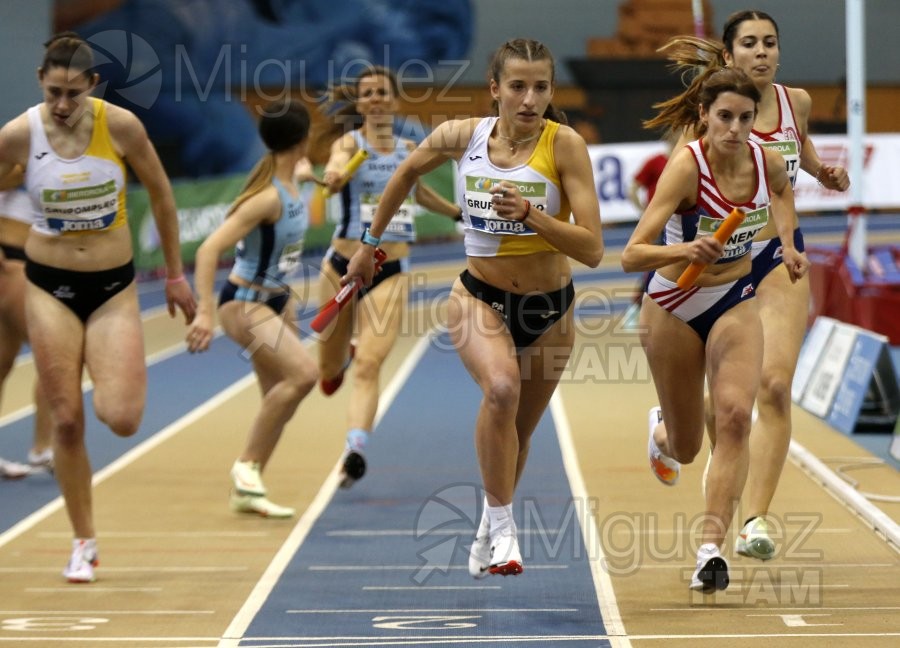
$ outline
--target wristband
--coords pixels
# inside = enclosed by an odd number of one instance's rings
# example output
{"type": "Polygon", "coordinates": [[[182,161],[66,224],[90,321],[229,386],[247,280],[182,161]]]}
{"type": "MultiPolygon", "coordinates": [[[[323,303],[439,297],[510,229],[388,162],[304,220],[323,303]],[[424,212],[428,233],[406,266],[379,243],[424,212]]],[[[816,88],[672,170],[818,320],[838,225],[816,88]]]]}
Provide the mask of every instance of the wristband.
{"type": "Polygon", "coordinates": [[[368,245],[376,247],[381,243],[381,238],[375,236],[371,234],[368,226],[363,233],[361,239],[362,243],[368,245]]]}
{"type": "Polygon", "coordinates": [[[167,286],[172,285],[183,282],[187,281],[186,280],[185,276],[182,274],[177,277],[173,279],[167,278],[166,280],[166,284],[167,286]]]}
{"type": "Polygon", "coordinates": [[[520,220],[520,222],[524,222],[527,218],[530,212],[531,208],[531,202],[526,199],[524,199],[525,210],[523,216],[520,220]]]}
{"type": "Polygon", "coordinates": [[[454,220],[458,222],[463,220],[463,210],[460,206],[458,214],[454,217],[454,220]]]}

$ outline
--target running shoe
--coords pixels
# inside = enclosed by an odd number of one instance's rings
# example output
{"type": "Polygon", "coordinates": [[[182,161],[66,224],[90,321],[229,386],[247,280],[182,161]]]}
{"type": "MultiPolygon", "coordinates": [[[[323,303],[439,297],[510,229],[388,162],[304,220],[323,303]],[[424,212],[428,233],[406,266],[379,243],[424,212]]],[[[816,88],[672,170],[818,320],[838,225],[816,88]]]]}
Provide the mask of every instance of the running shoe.
{"type": "Polygon", "coordinates": [[[239,494],[252,496],[263,497],[268,493],[262,481],[260,471],[260,463],[249,461],[244,462],[237,460],[233,465],[230,473],[232,478],[235,491],[239,494]]]}
{"type": "Polygon", "coordinates": [[[48,448],[40,452],[36,452],[33,450],[29,450],[28,455],[28,462],[33,472],[43,472],[52,473],[54,469],[54,457],[52,448],[48,448]]]}
{"type": "Polygon", "coordinates": [[[95,581],[94,570],[99,564],[98,556],[95,539],[75,539],[73,542],[73,550],[70,560],[61,574],[71,583],[89,583],[95,581]]]}
{"type": "Polygon", "coordinates": [[[278,505],[261,496],[255,496],[242,494],[232,491],[230,498],[230,507],[234,512],[243,513],[256,514],[266,518],[280,519],[293,517],[295,514],[295,509],[278,505]]]}
{"type": "Polygon", "coordinates": [[[27,476],[31,471],[31,467],[27,465],[11,461],[6,460],[0,457],[0,477],[11,480],[20,479],[27,476]]]}
{"type": "Polygon", "coordinates": [[[512,534],[502,534],[492,539],[490,550],[490,561],[488,569],[490,574],[507,576],[508,575],[518,575],[524,571],[523,563],[516,536],[513,532],[512,534]]]}
{"type": "Polygon", "coordinates": [[[342,385],[346,371],[355,356],[356,344],[351,341],[349,349],[349,354],[346,362],[337,375],[331,378],[322,378],[320,381],[320,388],[324,395],[329,396],[333,395],[342,385]]]}
{"type": "Polygon", "coordinates": [[[483,578],[489,575],[489,568],[491,560],[491,548],[489,528],[489,524],[486,514],[482,518],[474,539],[470,548],[468,567],[470,575],[477,579],[483,578]]]}
{"type": "Polygon", "coordinates": [[[726,560],[722,557],[718,548],[714,545],[703,545],[698,549],[696,568],[691,578],[690,590],[699,591],[705,594],[711,594],[718,590],[725,590],[729,584],[728,566],[726,560]]]}
{"type": "Polygon", "coordinates": [[[361,450],[355,449],[348,449],[344,457],[339,486],[344,489],[348,489],[357,481],[363,477],[366,471],[366,462],[361,450]]]}
{"type": "Polygon", "coordinates": [[[659,481],[668,486],[673,486],[677,483],[680,472],[680,463],[662,453],[656,444],[653,433],[657,425],[663,420],[660,406],[655,406],[649,410],[649,419],[648,456],[651,469],[659,481]]]}
{"type": "Polygon", "coordinates": [[[773,558],[775,551],[775,544],[769,535],[767,523],[763,517],[755,517],[744,525],[736,539],[735,546],[735,552],[741,555],[765,561],[773,558]]]}

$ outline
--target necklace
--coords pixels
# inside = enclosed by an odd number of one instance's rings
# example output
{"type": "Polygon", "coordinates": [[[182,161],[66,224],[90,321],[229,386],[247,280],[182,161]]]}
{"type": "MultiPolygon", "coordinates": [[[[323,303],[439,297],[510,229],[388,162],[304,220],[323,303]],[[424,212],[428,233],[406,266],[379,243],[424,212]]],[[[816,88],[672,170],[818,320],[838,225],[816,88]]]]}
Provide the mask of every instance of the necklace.
{"type": "Polygon", "coordinates": [[[503,135],[498,130],[497,137],[506,141],[509,142],[509,149],[511,153],[516,153],[518,145],[533,141],[541,135],[543,130],[543,126],[541,126],[537,133],[527,138],[521,139],[516,139],[503,135]]]}

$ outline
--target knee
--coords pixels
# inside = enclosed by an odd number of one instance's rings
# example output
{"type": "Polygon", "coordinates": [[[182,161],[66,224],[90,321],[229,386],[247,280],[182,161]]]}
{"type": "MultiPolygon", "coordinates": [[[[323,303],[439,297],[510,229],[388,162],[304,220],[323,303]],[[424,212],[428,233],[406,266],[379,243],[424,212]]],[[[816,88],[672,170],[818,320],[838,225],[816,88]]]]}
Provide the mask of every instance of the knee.
{"type": "Polygon", "coordinates": [[[702,435],[692,435],[686,439],[681,439],[676,443],[671,443],[669,450],[672,454],[670,456],[681,464],[686,465],[692,463],[699,453],[702,446],[702,435]]]}
{"type": "Polygon", "coordinates": [[[507,375],[499,374],[490,377],[483,386],[484,398],[484,403],[486,407],[499,413],[503,413],[513,415],[518,407],[520,392],[519,381],[507,375]]]}
{"type": "Polygon", "coordinates": [[[288,378],[282,381],[282,386],[286,389],[289,399],[298,403],[314,388],[319,379],[320,373],[314,365],[310,365],[307,367],[302,367],[297,370],[288,378]]]}
{"type": "Polygon", "coordinates": [[[106,425],[116,435],[122,437],[129,437],[135,434],[139,428],[142,416],[142,412],[131,408],[118,408],[111,411],[97,412],[98,419],[106,425]]]}
{"type": "Polygon", "coordinates": [[[763,405],[776,410],[780,413],[786,413],[790,410],[792,401],[791,394],[792,380],[790,376],[780,373],[775,373],[771,374],[764,374],[761,383],[758,398],[763,405]]]}
{"type": "Polygon", "coordinates": [[[53,415],[55,420],[54,435],[55,445],[64,450],[83,445],[84,433],[84,426],[82,417],[75,412],[63,412],[55,411],[53,415]]]}
{"type": "Polygon", "coordinates": [[[739,403],[723,403],[716,412],[716,431],[717,443],[721,440],[726,438],[737,443],[744,443],[749,436],[751,424],[752,402],[747,404],[739,403]]]}
{"type": "Polygon", "coordinates": [[[355,381],[370,382],[377,382],[380,372],[381,363],[375,358],[362,354],[357,354],[352,364],[353,376],[355,381]]]}

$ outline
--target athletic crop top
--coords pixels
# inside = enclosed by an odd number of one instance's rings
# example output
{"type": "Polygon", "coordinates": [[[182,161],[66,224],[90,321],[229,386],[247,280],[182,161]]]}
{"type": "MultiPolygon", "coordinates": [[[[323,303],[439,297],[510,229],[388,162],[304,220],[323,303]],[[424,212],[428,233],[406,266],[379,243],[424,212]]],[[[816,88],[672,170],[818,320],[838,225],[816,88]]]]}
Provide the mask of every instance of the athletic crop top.
{"type": "Polygon", "coordinates": [[[572,212],[562,188],[553,153],[553,143],[560,124],[548,120],[531,156],[523,165],[508,169],[497,167],[490,160],[488,154],[488,142],[498,118],[488,117],[481,120],[476,127],[465,153],[458,162],[458,195],[462,197],[466,255],[476,257],[517,256],[557,250],[523,223],[501,217],[494,210],[489,189],[503,179],[516,184],[522,197],[528,200],[541,214],[532,213],[531,218],[551,217],[567,223],[572,212]]]}
{"type": "Polygon", "coordinates": [[[773,84],[776,95],[779,117],[778,125],[775,130],[765,133],[755,130],[751,131],[750,139],[758,143],[765,148],[771,148],[779,152],[785,160],[786,168],[792,187],[795,185],[800,166],[801,143],[800,134],[786,88],[780,84],[773,84]]]}
{"type": "Polygon", "coordinates": [[[52,236],[83,235],[113,230],[126,224],[126,170],[124,162],[113,148],[107,123],[106,102],[89,96],[89,107],[93,112],[93,127],[89,145],[81,156],[71,159],[60,158],[53,150],[48,141],[40,115],[40,104],[27,110],[30,130],[30,151],[25,173],[25,184],[36,210],[33,228],[42,234],[52,236]]]}
{"type": "Polygon", "coordinates": [[[236,246],[236,256],[232,271],[235,275],[248,282],[269,289],[288,289],[285,279],[299,267],[304,235],[309,225],[309,216],[306,202],[301,195],[294,199],[280,181],[273,177],[273,184],[277,190],[282,204],[282,214],[276,222],[260,224],[245,236],[236,246]]]}
{"type": "MultiPolygon", "coordinates": [[[[364,230],[371,225],[378,203],[385,188],[392,175],[409,154],[406,140],[394,137],[394,151],[387,153],[380,153],[371,147],[361,131],[357,130],[351,133],[359,149],[368,151],[368,156],[342,190],[341,220],[336,227],[333,238],[351,239],[356,240],[360,239],[364,230]]],[[[416,237],[414,217],[417,209],[414,198],[414,192],[411,191],[382,234],[382,240],[397,242],[414,242],[416,237]]]]}
{"type": "Polygon", "coordinates": [[[665,243],[670,244],[691,241],[699,237],[712,235],[726,216],[736,207],[745,213],[744,221],[727,242],[722,257],[715,263],[725,263],[737,260],[750,252],[753,237],[768,224],[770,197],[764,153],[761,146],[751,141],[746,142],[752,154],[756,173],[756,190],[750,201],[739,204],[733,203],[724,197],[717,186],[702,147],[702,138],[686,145],[692,153],[699,170],[697,204],[684,212],[678,212],[668,220],[665,230],[665,243]]]}

